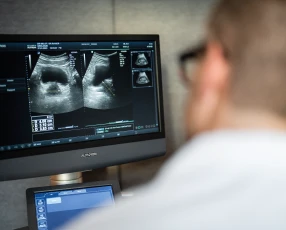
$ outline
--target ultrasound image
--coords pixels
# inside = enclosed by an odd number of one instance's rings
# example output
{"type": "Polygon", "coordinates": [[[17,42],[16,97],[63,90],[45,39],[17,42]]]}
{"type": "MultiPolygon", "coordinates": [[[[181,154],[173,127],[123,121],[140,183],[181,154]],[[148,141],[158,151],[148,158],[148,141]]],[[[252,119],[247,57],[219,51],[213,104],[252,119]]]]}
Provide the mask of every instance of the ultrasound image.
{"type": "Polygon", "coordinates": [[[150,71],[141,71],[137,72],[134,72],[133,75],[133,86],[137,88],[144,87],[148,87],[152,86],[152,75],[150,71]]]}
{"type": "MultiPolygon", "coordinates": [[[[108,55],[105,55],[97,53],[93,53],[93,55],[90,62],[84,77],[83,80],[83,88],[84,106],[88,108],[103,110],[111,109],[121,107],[127,105],[130,101],[130,97],[127,95],[121,95],[117,94],[117,91],[114,85],[114,81],[113,76],[111,72],[111,57],[118,54],[116,52],[108,55]]],[[[118,61],[118,59],[115,60],[118,61]]]]}
{"type": "Polygon", "coordinates": [[[152,68],[152,63],[151,59],[152,53],[149,51],[144,51],[138,52],[140,51],[133,51],[135,52],[131,52],[132,56],[132,68],[139,69],[148,69],[152,68]]]}
{"type": "Polygon", "coordinates": [[[136,83],[141,85],[144,84],[148,84],[150,82],[146,74],[146,72],[140,72],[138,77],[136,83]]]}
{"type": "Polygon", "coordinates": [[[70,66],[70,57],[66,53],[56,56],[50,56],[45,54],[41,54],[32,73],[30,80],[30,93],[31,111],[33,112],[45,114],[58,114],[70,112],[78,109],[83,107],[83,97],[82,82],[80,76],[75,68],[70,66]]]}
{"type": "Polygon", "coordinates": [[[143,54],[145,53],[140,53],[142,54],[138,54],[137,59],[135,63],[136,65],[140,66],[144,66],[148,65],[148,61],[145,55],[143,54]]]}

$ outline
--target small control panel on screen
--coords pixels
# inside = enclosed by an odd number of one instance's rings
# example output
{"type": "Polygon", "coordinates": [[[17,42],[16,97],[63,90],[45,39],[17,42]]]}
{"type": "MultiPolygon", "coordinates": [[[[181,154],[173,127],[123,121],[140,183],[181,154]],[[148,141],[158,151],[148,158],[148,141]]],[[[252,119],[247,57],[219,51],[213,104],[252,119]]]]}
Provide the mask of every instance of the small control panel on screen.
{"type": "Polygon", "coordinates": [[[4,151],[56,145],[142,134],[159,132],[157,87],[156,52],[156,45],[154,41],[130,41],[86,42],[82,41],[76,42],[55,42],[14,42],[0,43],[0,60],[1,64],[0,77],[0,93],[1,97],[0,104],[2,116],[1,128],[0,151],[4,151]]]}
{"type": "Polygon", "coordinates": [[[85,212],[92,209],[97,209],[115,205],[112,186],[102,186],[100,187],[95,187],[80,189],[60,191],[44,192],[35,194],[35,209],[38,230],[42,230],[46,229],[53,230],[58,229],[66,224],[70,221],[81,215],[85,212]]]}

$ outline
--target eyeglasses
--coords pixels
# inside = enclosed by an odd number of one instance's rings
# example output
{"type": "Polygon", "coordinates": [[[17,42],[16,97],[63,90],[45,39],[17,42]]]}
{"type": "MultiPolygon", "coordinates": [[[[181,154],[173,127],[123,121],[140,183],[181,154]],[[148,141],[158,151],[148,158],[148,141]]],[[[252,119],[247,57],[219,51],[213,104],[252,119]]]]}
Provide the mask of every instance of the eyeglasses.
{"type": "Polygon", "coordinates": [[[206,43],[201,43],[200,45],[181,54],[179,58],[179,63],[181,71],[181,75],[183,83],[188,85],[193,82],[193,74],[195,70],[198,63],[204,55],[206,51],[206,43]]]}
{"type": "MultiPolygon", "coordinates": [[[[194,71],[195,71],[198,64],[202,59],[205,56],[207,48],[207,44],[208,43],[204,42],[198,46],[183,53],[179,56],[179,62],[181,70],[181,77],[185,85],[189,85],[189,84],[194,82],[194,71]]],[[[231,59],[231,53],[229,49],[228,50],[226,46],[221,45],[223,50],[223,55],[226,60],[230,61],[231,59]]]]}

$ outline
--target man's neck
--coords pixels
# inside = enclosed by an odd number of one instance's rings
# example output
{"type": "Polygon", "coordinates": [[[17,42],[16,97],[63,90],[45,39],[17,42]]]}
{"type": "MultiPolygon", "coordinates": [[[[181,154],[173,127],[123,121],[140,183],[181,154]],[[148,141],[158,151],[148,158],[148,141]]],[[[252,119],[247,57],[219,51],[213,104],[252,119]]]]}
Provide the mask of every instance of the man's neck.
{"type": "Polygon", "coordinates": [[[216,129],[246,129],[275,130],[286,131],[286,117],[281,117],[273,113],[268,112],[263,110],[239,109],[233,108],[227,108],[229,109],[222,110],[215,122],[213,128],[216,129]]]}

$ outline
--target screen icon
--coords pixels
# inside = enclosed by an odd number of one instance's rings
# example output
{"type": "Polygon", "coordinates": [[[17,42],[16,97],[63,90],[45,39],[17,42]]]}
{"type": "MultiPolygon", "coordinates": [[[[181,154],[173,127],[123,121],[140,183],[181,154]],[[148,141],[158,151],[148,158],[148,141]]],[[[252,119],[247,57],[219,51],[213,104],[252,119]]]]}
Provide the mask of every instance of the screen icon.
{"type": "Polygon", "coordinates": [[[44,200],[40,199],[38,200],[37,201],[37,206],[43,206],[44,204],[44,200]]]}
{"type": "Polygon", "coordinates": [[[38,213],[44,213],[45,212],[45,208],[43,207],[38,207],[37,210],[38,213]]]}
{"type": "Polygon", "coordinates": [[[37,219],[40,220],[46,220],[46,215],[44,214],[38,214],[37,219]]]}
{"type": "Polygon", "coordinates": [[[38,224],[38,228],[42,228],[40,229],[44,228],[47,228],[47,224],[46,221],[39,221],[38,224]]]}

